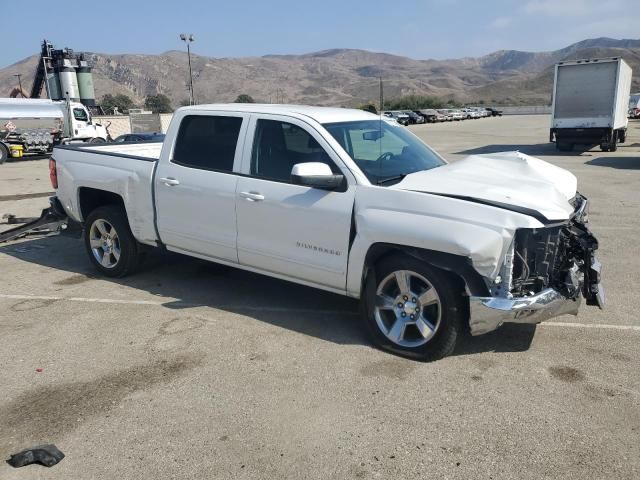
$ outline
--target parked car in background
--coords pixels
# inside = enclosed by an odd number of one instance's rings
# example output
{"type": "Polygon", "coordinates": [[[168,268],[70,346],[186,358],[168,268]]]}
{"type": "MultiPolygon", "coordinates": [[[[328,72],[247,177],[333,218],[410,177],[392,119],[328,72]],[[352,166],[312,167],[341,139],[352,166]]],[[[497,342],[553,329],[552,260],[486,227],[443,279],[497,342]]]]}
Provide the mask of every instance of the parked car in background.
{"type": "Polygon", "coordinates": [[[466,118],[462,111],[458,109],[452,109],[450,110],[453,120],[456,121],[460,121],[465,119],[466,118]]]}
{"type": "Polygon", "coordinates": [[[425,123],[434,123],[445,120],[443,115],[433,109],[424,109],[422,110],[418,110],[414,111],[416,114],[421,115],[424,119],[425,123]]]}
{"type": "Polygon", "coordinates": [[[481,117],[480,113],[476,110],[472,108],[465,108],[461,110],[461,111],[465,119],[476,119],[481,117]]]}
{"type": "Polygon", "coordinates": [[[635,119],[640,118],[640,93],[635,93],[630,95],[629,101],[628,112],[628,118],[635,119]]]}
{"type": "Polygon", "coordinates": [[[445,109],[440,109],[436,111],[444,117],[444,120],[442,121],[453,121],[453,116],[450,111],[451,110],[445,109]]]}
{"type": "Polygon", "coordinates": [[[423,116],[416,113],[410,110],[404,110],[400,112],[403,113],[409,116],[409,123],[412,124],[420,124],[425,123],[425,120],[423,116]]]}
{"type": "Polygon", "coordinates": [[[399,111],[387,111],[382,113],[384,114],[383,115],[389,118],[393,119],[402,125],[406,126],[410,124],[410,119],[408,115],[399,111]]]}
{"type": "Polygon", "coordinates": [[[487,107],[485,110],[490,114],[487,116],[502,116],[504,112],[491,107],[487,107]]]}
{"type": "Polygon", "coordinates": [[[485,108],[479,107],[467,107],[473,112],[474,116],[473,118],[483,118],[489,116],[489,112],[487,112],[485,108]]]}
{"type": "Polygon", "coordinates": [[[152,132],[150,133],[132,133],[124,134],[119,136],[113,140],[114,143],[133,142],[164,142],[165,134],[157,132],[152,132]]]}

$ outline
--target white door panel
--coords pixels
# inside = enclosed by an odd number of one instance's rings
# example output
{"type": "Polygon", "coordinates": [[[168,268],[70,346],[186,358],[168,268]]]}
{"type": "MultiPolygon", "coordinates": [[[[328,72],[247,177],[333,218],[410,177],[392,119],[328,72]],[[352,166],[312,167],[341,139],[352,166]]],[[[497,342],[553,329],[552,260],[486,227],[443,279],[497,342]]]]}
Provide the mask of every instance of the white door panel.
{"type": "Polygon", "coordinates": [[[212,257],[220,258],[237,262],[236,244],[235,198],[238,179],[236,175],[195,169],[168,163],[164,168],[160,167],[156,176],[156,193],[158,217],[158,227],[162,241],[167,245],[212,257]],[[171,180],[180,182],[176,185],[169,185],[171,180]],[[162,179],[170,180],[165,183],[162,179]]]}
{"type": "MultiPolygon", "coordinates": [[[[270,180],[251,172],[252,156],[259,147],[252,145],[261,119],[292,124],[300,128],[315,140],[314,153],[320,153],[317,147],[321,147],[334,166],[341,165],[341,161],[317,130],[301,120],[281,115],[253,115],[248,131],[242,169],[243,176],[238,181],[237,191],[238,261],[243,265],[306,281],[333,289],[345,290],[352,213],[356,186],[351,184],[345,192],[323,190],[287,183],[288,177],[284,181],[270,180]]],[[[274,149],[267,161],[276,160],[283,154],[289,161],[282,168],[266,169],[265,174],[285,176],[292,170],[290,164],[318,160],[307,154],[311,141],[296,141],[287,139],[287,144],[274,149]],[[298,158],[281,150],[284,146],[296,149],[303,154],[298,158]]]]}
{"type": "Polygon", "coordinates": [[[185,145],[189,146],[187,154],[176,143],[171,152],[172,161],[160,160],[155,177],[155,192],[158,230],[162,241],[168,247],[237,263],[236,236],[236,194],[239,177],[233,172],[238,171],[243,152],[243,140],[246,133],[249,115],[223,112],[204,112],[185,115],[180,121],[184,122],[186,117],[198,117],[201,126],[193,129],[193,134],[185,133],[185,145]],[[217,123],[212,127],[202,117],[209,119],[213,117],[234,117],[242,120],[238,131],[236,122],[231,128],[217,123]],[[222,161],[224,157],[225,171],[207,169],[208,162],[222,161]],[[210,136],[204,125],[217,129],[210,136]],[[187,166],[195,163],[201,167],[187,166]],[[237,133],[238,140],[231,139],[237,133]],[[185,157],[185,161],[180,160],[181,155],[185,157]]]}
{"type": "Polygon", "coordinates": [[[302,279],[335,288],[345,288],[345,283],[352,209],[354,198],[354,186],[344,192],[333,192],[295,185],[247,177],[241,177],[238,184],[237,214],[238,230],[238,257],[241,264],[302,279]],[[259,201],[248,197],[242,192],[249,192],[264,198],[259,201]]]}

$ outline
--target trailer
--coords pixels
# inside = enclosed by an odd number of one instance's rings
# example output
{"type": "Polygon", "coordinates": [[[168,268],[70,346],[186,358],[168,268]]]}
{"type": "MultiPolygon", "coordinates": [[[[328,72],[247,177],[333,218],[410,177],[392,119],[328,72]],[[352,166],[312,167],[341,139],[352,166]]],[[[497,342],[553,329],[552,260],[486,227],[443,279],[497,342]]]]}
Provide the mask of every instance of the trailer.
{"type": "Polygon", "coordinates": [[[601,151],[615,151],[618,144],[626,141],[628,105],[631,84],[632,70],[623,59],[616,57],[600,59],[591,59],[561,62],[555,65],[552,115],[550,133],[550,141],[556,143],[556,149],[563,151],[571,151],[576,144],[589,145],[600,145],[601,151]]]}

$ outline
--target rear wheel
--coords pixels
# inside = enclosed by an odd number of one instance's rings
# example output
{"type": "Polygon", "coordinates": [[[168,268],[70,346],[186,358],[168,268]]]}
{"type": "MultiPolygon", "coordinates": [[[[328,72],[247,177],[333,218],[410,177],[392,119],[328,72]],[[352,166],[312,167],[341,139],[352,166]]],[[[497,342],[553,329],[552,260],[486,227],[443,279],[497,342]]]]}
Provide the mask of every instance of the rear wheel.
{"type": "Polygon", "coordinates": [[[5,145],[0,143],[0,164],[3,164],[7,159],[9,155],[9,152],[6,146],[5,145]]]}
{"type": "Polygon", "coordinates": [[[139,246],[131,232],[126,215],[121,207],[114,205],[108,205],[99,208],[90,213],[86,219],[84,235],[85,247],[91,262],[103,275],[111,277],[122,277],[134,272],[138,265],[139,253],[139,246]]]}
{"type": "Polygon", "coordinates": [[[90,139],[89,143],[94,144],[102,143],[106,143],[106,142],[103,138],[97,137],[90,139]]]}
{"type": "Polygon", "coordinates": [[[408,357],[425,361],[437,360],[450,354],[454,349],[461,327],[465,310],[461,293],[450,275],[427,264],[413,257],[401,254],[396,254],[382,260],[368,277],[363,298],[363,319],[366,329],[374,343],[381,348],[408,357]]]}
{"type": "Polygon", "coordinates": [[[626,139],[626,130],[621,130],[619,131],[618,132],[618,139],[619,143],[625,143],[626,139]]]}

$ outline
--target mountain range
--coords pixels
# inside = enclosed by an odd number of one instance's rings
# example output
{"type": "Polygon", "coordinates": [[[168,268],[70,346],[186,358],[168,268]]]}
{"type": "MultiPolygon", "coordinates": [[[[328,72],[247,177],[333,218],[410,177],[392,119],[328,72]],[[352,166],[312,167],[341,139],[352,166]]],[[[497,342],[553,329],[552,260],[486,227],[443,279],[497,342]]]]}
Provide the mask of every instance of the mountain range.
{"type": "MultiPolygon", "coordinates": [[[[215,58],[191,54],[195,95],[197,103],[232,102],[240,93],[250,94],[256,101],[351,106],[379,99],[379,77],[383,77],[385,97],[390,98],[411,94],[430,95],[467,103],[543,105],[550,102],[553,78],[553,65],[559,61],[584,58],[623,57],[636,72],[640,72],[640,39],[595,38],[575,43],[559,50],[547,52],[528,52],[512,50],[500,50],[484,56],[442,60],[418,60],[398,55],[351,49],[334,49],[299,55],[266,55],[261,57],[215,58]]],[[[105,94],[125,93],[139,103],[149,94],[165,93],[176,107],[188,99],[187,78],[187,54],[181,51],[171,51],[156,55],[86,53],[92,67],[98,100],[105,94]]],[[[0,96],[7,96],[16,85],[16,74],[21,74],[23,86],[28,92],[35,72],[38,55],[34,55],[0,70],[0,96]]],[[[633,80],[632,91],[640,91],[640,78],[637,74],[633,80]]]]}

